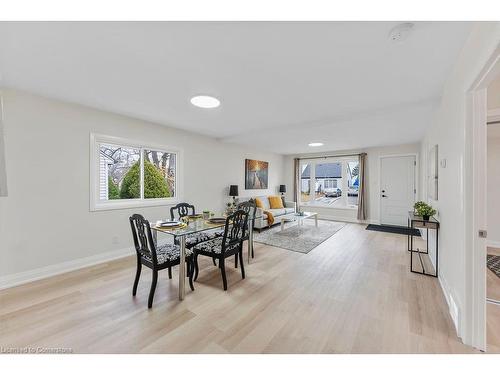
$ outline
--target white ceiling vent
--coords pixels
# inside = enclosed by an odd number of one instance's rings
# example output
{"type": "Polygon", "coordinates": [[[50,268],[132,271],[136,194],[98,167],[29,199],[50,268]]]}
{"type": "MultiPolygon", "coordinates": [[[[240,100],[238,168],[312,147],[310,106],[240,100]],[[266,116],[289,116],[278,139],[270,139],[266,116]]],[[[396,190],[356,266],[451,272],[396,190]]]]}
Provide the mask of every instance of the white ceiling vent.
{"type": "Polygon", "coordinates": [[[392,42],[397,43],[401,42],[407,39],[407,38],[411,32],[414,26],[414,24],[409,22],[407,23],[402,23],[394,27],[389,33],[389,38],[392,42]]]}

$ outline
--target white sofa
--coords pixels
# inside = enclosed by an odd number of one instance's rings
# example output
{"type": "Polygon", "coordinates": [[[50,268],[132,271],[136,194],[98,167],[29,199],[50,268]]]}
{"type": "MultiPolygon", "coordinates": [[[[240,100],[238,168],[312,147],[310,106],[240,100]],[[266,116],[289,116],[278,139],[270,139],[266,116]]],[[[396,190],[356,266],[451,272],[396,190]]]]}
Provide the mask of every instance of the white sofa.
{"type": "Polygon", "coordinates": [[[256,208],[256,217],[254,224],[254,228],[260,230],[268,227],[267,215],[262,211],[268,211],[272,213],[275,219],[274,224],[280,224],[280,216],[287,214],[296,212],[296,203],[289,201],[285,201],[285,208],[281,209],[271,209],[269,203],[268,196],[258,196],[254,198],[259,198],[265,208],[256,208]]]}

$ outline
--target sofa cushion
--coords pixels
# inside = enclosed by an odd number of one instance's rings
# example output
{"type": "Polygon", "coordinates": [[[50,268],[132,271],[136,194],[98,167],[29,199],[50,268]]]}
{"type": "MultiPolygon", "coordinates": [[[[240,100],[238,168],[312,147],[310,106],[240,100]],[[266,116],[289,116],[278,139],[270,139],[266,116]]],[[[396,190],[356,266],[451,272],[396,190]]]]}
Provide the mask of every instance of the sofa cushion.
{"type": "Polygon", "coordinates": [[[266,210],[269,211],[274,217],[284,215],[286,213],[285,209],[281,208],[283,209],[270,209],[266,210]]]}
{"type": "Polygon", "coordinates": [[[268,198],[271,210],[272,209],[283,209],[284,207],[283,202],[280,196],[269,196],[268,198]]]}
{"type": "Polygon", "coordinates": [[[260,197],[256,197],[256,199],[259,199],[261,203],[262,207],[259,207],[265,210],[271,209],[270,208],[269,200],[267,196],[258,196],[260,197]]]}
{"type": "Polygon", "coordinates": [[[285,212],[286,214],[293,213],[295,211],[294,208],[285,208],[285,212]]]}

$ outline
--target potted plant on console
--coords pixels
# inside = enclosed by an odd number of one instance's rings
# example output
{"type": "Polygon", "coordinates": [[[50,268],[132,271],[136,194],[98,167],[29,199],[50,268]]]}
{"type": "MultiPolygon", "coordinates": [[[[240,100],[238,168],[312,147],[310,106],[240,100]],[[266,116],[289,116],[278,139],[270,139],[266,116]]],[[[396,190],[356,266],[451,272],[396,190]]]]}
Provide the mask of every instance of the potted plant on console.
{"type": "Polygon", "coordinates": [[[431,218],[430,217],[436,214],[436,210],[431,206],[421,201],[419,201],[414,204],[414,210],[417,216],[422,216],[423,220],[427,221],[431,218]]]}

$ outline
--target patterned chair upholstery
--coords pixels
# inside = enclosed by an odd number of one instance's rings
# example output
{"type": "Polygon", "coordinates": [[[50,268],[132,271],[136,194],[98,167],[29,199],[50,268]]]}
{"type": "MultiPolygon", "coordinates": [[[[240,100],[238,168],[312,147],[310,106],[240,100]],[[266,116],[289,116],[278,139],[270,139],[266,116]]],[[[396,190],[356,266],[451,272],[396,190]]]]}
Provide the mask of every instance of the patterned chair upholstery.
{"type": "MultiPolygon", "coordinates": [[[[219,237],[223,236],[223,231],[219,230],[212,231],[205,231],[200,233],[196,233],[186,236],[186,248],[191,248],[197,244],[201,242],[213,239],[219,237]]],[[[172,221],[175,220],[176,212],[179,219],[184,216],[191,215],[195,215],[195,209],[194,205],[184,202],[170,208],[170,216],[172,221]]],[[[177,240],[175,244],[178,244],[177,240]]]]}
{"type": "Polygon", "coordinates": [[[212,231],[206,231],[189,235],[186,236],[186,248],[191,248],[205,241],[207,241],[219,238],[223,236],[224,232],[223,230],[216,230],[212,231]]]}
{"type": "Polygon", "coordinates": [[[242,277],[244,280],[245,274],[243,262],[242,246],[248,224],[249,213],[242,209],[240,209],[228,216],[226,220],[223,236],[199,243],[193,247],[194,253],[194,280],[196,280],[199,272],[198,259],[199,255],[211,257],[215,264],[215,259],[219,260],[219,267],[221,270],[224,290],[227,290],[227,281],[225,269],[225,259],[232,256],[238,256],[240,260],[242,277]]]}
{"type": "MultiPolygon", "coordinates": [[[[213,239],[199,243],[193,247],[194,251],[202,252],[210,252],[216,254],[221,254],[222,248],[222,244],[223,238],[219,237],[214,239],[213,239]]],[[[226,247],[227,252],[237,248],[238,244],[232,244],[232,245],[226,247]]]]}
{"type": "MultiPolygon", "coordinates": [[[[180,265],[180,247],[175,244],[168,244],[157,246],[155,241],[152,236],[150,223],[141,214],[134,214],[129,219],[135,248],[137,257],[137,266],[136,275],[133,287],[133,296],[137,295],[136,294],[142,268],[143,265],[151,269],[153,273],[152,281],[148,301],[148,308],[151,308],[157,283],[158,271],[168,268],[170,280],[172,278],[171,267],[180,265]]],[[[193,279],[194,268],[193,251],[186,248],[186,257],[187,273],[191,290],[194,290],[193,279]]]]}
{"type": "MultiPolygon", "coordinates": [[[[180,258],[180,246],[173,244],[166,244],[157,246],[156,250],[157,262],[159,265],[168,262],[172,262],[180,258]]],[[[193,250],[186,248],[186,257],[193,255],[193,250]]],[[[150,254],[142,254],[145,258],[152,262],[152,258],[151,258],[150,254]]]]}

